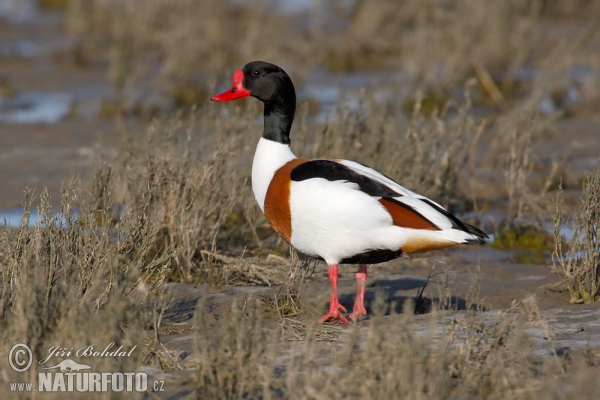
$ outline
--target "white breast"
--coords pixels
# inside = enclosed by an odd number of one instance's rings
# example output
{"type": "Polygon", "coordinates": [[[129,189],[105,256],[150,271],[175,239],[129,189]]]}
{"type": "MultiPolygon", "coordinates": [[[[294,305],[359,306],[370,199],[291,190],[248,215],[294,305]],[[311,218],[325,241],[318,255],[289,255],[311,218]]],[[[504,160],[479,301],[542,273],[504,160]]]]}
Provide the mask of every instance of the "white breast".
{"type": "Polygon", "coordinates": [[[266,194],[270,183],[276,171],[288,162],[296,158],[288,145],[269,140],[261,137],[257,146],[253,161],[252,170],[252,187],[254,195],[262,211],[264,212],[264,203],[266,194]]]}

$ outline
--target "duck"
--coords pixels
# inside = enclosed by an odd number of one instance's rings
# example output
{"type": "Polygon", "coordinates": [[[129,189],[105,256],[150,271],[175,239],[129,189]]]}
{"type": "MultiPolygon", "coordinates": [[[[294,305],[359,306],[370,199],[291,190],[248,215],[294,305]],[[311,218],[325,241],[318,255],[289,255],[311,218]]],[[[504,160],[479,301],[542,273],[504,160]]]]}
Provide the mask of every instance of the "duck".
{"type": "Polygon", "coordinates": [[[328,266],[328,278],[331,287],[329,309],[318,321],[345,324],[367,317],[364,299],[369,265],[390,261],[404,255],[427,252],[462,244],[483,244],[487,236],[483,231],[462,221],[433,200],[409,190],[385,175],[361,163],[342,159],[317,159],[297,158],[290,148],[290,135],[296,107],[296,92],[291,79],[283,69],[276,65],[261,61],[252,61],[233,73],[233,85],[229,90],[211,97],[212,101],[227,102],[253,96],[264,104],[264,127],[254,155],[251,175],[254,197],[273,229],[288,243],[300,252],[325,261],[328,266]],[[358,264],[356,275],[356,296],[352,312],[346,316],[347,309],[340,304],[338,296],[338,276],[340,264],[358,264]]]}

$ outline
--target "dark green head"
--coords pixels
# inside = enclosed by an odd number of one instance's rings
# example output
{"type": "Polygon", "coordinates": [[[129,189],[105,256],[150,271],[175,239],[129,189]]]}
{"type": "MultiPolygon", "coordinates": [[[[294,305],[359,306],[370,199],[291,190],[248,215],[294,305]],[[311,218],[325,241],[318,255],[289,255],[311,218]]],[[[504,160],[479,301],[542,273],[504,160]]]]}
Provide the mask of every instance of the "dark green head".
{"type": "Polygon", "coordinates": [[[292,81],[285,71],[276,65],[260,61],[254,61],[245,65],[242,70],[235,71],[233,77],[233,86],[229,90],[211,98],[214,101],[226,102],[250,96],[257,98],[265,104],[264,116],[265,122],[263,137],[285,144],[289,144],[289,135],[295,112],[296,102],[295,90],[292,81]]]}

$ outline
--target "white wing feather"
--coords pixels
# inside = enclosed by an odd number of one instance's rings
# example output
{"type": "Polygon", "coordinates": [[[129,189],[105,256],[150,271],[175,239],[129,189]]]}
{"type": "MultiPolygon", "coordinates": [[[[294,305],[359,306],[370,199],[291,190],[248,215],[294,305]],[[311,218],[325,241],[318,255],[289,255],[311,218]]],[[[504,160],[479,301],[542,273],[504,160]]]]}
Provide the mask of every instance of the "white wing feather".
{"type": "Polygon", "coordinates": [[[377,171],[371,168],[356,162],[345,160],[340,160],[339,162],[360,174],[368,177],[386,186],[402,195],[402,197],[395,197],[396,200],[408,205],[420,213],[440,228],[443,229],[448,229],[452,227],[452,222],[445,216],[439,212],[432,206],[420,200],[426,200],[444,210],[446,210],[436,202],[424,196],[420,195],[405,188],[396,182],[377,171]]]}

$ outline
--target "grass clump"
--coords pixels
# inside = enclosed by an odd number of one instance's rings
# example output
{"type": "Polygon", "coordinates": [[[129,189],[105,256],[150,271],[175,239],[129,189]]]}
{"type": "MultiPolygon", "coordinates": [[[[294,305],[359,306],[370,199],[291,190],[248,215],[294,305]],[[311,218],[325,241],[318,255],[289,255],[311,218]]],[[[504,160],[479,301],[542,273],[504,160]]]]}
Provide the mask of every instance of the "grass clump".
{"type": "Polygon", "coordinates": [[[562,208],[562,190],[558,193],[554,218],[554,227],[555,247],[553,255],[554,264],[560,266],[559,270],[567,281],[567,286],[571,295],[571,303],[590,303],[600,300],[600,162],[597,170],[587,174],[586,179],[583,185],[582,203],[571,222],[564,216],[562,208]],[[563,228],[569,226],[573,233],[568,239],[563,236],[563,228]]]}
{"type": "Polygon", "coordinates": [[[506,248],[512,248],[538,250],[549,250],[553,248],[553,242],[550,235],[537,229],[532,226],[514,226],[507,222],[502,222],[497,228],[494,239],[493,247],[506,248]]]}
{"type": "MultiPolygon", "coordinates": [[[[103,201],[94,204],[84,199],[91,197],[67,183],[64,187],[60,213],[55,212],[46,193],[41,195],[39,210],[40,220],[33,227],[29,227],[32,196],[29,192],[24,201],[24,215],[19,228],[15,230],[4,228],[0,231],[0,301],[2,305],[0,332],[3,338],[0,352],[5,355],[14,343],[25,343],[32,349],[34,366],[26,373],[30,382],[37,382],[38,362],[49,356],[48,352],[54,345],[72,349],[73,354],[82,347],[92,345],[103,349],[111,343],[129,349],[135,348],[130,357],[100,357],[93,360],[93,370],[129,372],[136,371],[145,350],[146,325],[150,316],[147,306],[147,300],[164,279],[165,267],[173,253],[167,248],[150,257],[152,241],[157,231],[157,225],[150,215],[138,216],[125,209],[122,219],[112,225],[97,216],[110,214],[111,194],[104,191],[103,201]],[[152,285],[144,284],[145,278],[150,273],[160,276],[152,285]]],[[[23,380],[5,363],[0,379],[11,382],[23,380]]],[[[55,365],[58,359],[54,359],[44,366],[55,365]]]]}
{"type": "MultiPolygon", "coordinates": [[[[213,91],[216,72],[235,65],[242,66],[251,59],[272,59],[298,52],[305,53],[301,39],[285,26],[287,22],[284,15],[274,19],[267,9],[268,2],[249,5],[244,3],[229,3],[216,0],[199,1],[193,0],[183,0],[175,2],[168,0],[122,2],[111,0],[70,0],[67,25],[69,31],[82,43],[94,43],[107,50],[103,56],[109,64],[109,78],[114,90],[113,94],[119,101],[129,99],[134,88],[150,75],[156,84],[176,102],[180,104],[196,103],[199,93],[213,91]],[[290,51],[294,44],[298,44],[294,52],[290,51]],[[192,86],[195,90],[183,89],[192,86]]],[[[91,53],[83,57],[93,57],[91,53]]]]}
{"type": "Polygon", "coordinates": [[[515,261],[525,263],[543,263],[549,256],[554,247],[554,242],[551,234],[532,225],[520,225],[504,221],[496,227],[494,234],[494,241],[491,245],[496,248],[503,249],[514,249],[519,251],[511,258],[515,261]]]}
{"type": "Polygon", "coordinates": [[[254,284],[261,279],[261,272],[253,273],[255,261],[245,261],[244,245],[256,246],[252,227],[262,226],[260,218],[250,211],[255,205],[249,194],[249,179],[251,147],[243,142],[248,131],[254,129],[251,117],[253,110],[232,109],[238,124],[226,129],[222,126],[223,118],[210,110],[204,109],[155,121],[143,134],[128,132],[104,184],[114,192],[116,205],[110,212],[120,214],[119,207],[128,206],[132,214],[140,217],[145,214],[151,215],[158,227],[150,250],[158,255],[166,248],[174,249],[174,257],[170,259],[167,280],[181,282],[207,282],[215,287],[252,280],[254,284]]]}
{"type": "Polygon", "coordinates": [[[269,349],[276,342],[268,331],[262,328],[262,321],[257,312],[258,305],[250,301],[240,307],[234,304],[222,330],[216,331],[211,329],[205,311],[207,304],[200,299],[195,322],[196,331],[195,340],[198,354],[197,375],[197,395],[203,398],[225,399],[248,398],[256,398],[268,383],[273,370],[262,367],[268,361],[269,349]]]}
{"type": "MultiPolygon", "coordinates": [[[[402,314],[384,314],[389,309],[379,295],[373,306],[373,316],[366,322],[343,329],[315,324],[296,319],[295,331],[291,333],[290,318],[282,317],[285,327],[281,334],[271,328],[250,301],[243,307],[233,306],[231,314],[225,320],[211,322],[207,311],[209,306],[206,300],[199,301],[196,318],[196,341],[199,354],[195,394],[206,398],[308,398],[318,396],[324,398],[508,398],[527,399],[542,393],[549,394],[561,387],[572,395],[579,390],[564,383],[578,376],[587,382],[596,371],[574,354],[569,364],[556,358],[536,359],[531,354],[532,343],[526,332],[535,329],[543,331],[548,329],[532,296],[515,303],[507,311],[491,313],[476,308],[466,312],[436,311],[424,316],[414,316],[411,302],[406,303],[402,314]]],[[[550,331],[546,337],[553,339],[550,331]]]]}
{"type": "MultiPolygon", "coordinates": [[[[196,103],[198,94],[214,87],[217,74],[234,67],[239,68],[251,60],[273,61],[280,65],[294,65],[299,73],[315,66],[325,66],[333,71],[342,72],[364,70],[400,69],[408,74],[410,89],[426,87],[447,90],[479,74],[473,71],[473,65],[478,65],[498,82],[496,89],[504,87],[521,67],[544,67],[546,57],[557,44],[544,34],[544,24],[550,14],[576,17],[582,25],[591,24],[597,8],[594,2],[560,0],[549,2],[535,0],[521,1],[491,0],[485,3],[407,0],[400,4],[391,0],[384,0],[374,3],[362,0],[350,3],[325,2],[296,15],[275,11],[274,3],[268,1],[255,3],[183,0],[176,2],[166,0],[121,2],[113,0],[69,0],[68,5],[68,29],[79,44],[81,58],[95,58],[100,48],[103,61],[108,62],[115,98],[126,102],[144,82],[150,80],[166,92],[174,103],[187,104],[196,103]],[[195,90],[181,90],[189,86],[195,90]]],[[[438,108],[441,102],[433,97],[423,109],[438,108]]],[[[63,3],[58,0],[45,0],[44,3],[63,3]]],[[[561,57],[560,62],[567,63],[570,57],[561,57]]],[[[494,104],[499,102],[498,96],[493,94],[494,104]]]]}

